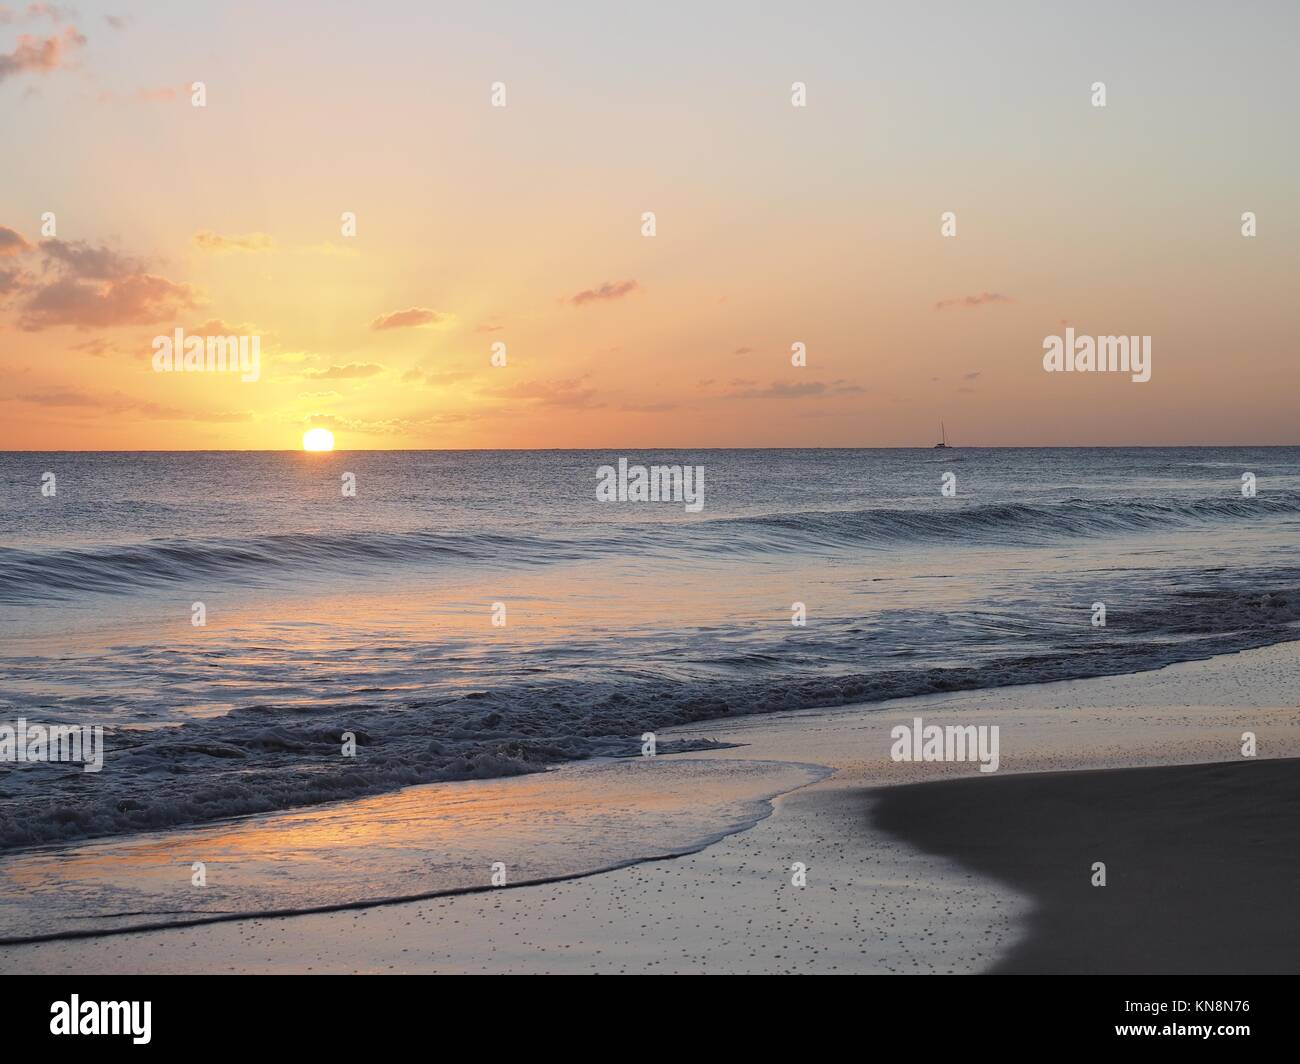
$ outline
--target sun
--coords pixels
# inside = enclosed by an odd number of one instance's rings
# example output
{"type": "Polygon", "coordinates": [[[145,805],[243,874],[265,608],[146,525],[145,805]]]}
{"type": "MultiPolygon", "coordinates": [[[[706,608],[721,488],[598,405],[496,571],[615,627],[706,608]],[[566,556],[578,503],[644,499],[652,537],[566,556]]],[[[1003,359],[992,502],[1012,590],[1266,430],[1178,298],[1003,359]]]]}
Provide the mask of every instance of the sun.
{"type": "Polygon", "coordinates": [[[334,450],[334,437],[329,429],[316,427],[308,430],[303,437],[303,450],[313,452],[326,452],[334,450]]]}

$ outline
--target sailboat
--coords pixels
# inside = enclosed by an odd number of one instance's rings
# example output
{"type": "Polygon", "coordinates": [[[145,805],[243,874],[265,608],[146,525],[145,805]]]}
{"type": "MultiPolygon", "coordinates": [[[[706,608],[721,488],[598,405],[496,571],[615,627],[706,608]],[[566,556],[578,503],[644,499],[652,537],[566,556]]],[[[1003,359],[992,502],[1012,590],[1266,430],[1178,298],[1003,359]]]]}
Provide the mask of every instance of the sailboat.
{"type": "Polygon", "coordinates": [[[942,442],[934,445],[934,449],[947,449],[949,446],[946,441],[946,430],[942,421],[941,422],[941,430],[942,442]]]}

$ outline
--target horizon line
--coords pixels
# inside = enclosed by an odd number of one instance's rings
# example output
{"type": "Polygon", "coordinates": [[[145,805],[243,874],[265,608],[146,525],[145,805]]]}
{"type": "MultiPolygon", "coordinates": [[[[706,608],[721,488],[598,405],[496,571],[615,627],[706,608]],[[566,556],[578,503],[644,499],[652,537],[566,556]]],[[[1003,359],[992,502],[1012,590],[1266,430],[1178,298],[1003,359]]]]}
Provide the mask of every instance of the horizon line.
{"type": "Polygon", "coordinates": [[[305,451],[301,448],[186,448],[164,449],[129,448],[68,449],[0,449],[0,455],[19,454],[310,454],[314,455],[370,453],[492,453],[515,452],[523,453],[643,451],[863,451],[944,449],[949,451],[994,450],[1149,450],[1207,448],[1300,449],[1300,443],[1208,443],[1134,444],[952,445],[942,449],[930,444],[904,445],[805,445],[771,446],[718,445],[702,446],[678,445],[617,445],[569,447],[446,447],[340,448],[318,452],[305,451]]]}

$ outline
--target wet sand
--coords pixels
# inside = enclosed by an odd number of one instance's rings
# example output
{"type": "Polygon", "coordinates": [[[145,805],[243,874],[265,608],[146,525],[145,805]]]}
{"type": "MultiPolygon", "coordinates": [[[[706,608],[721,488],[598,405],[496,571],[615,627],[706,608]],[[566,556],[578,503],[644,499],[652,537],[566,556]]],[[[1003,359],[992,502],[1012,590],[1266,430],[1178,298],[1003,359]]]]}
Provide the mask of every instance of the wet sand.
{"type": "MultiPolygon", "coordinates": [[[[1278,897],[1296,848],[1295,760],[1300,754],[1300,643],[1290,643],[1139,674],[907,699],[878,705],[735,719],[681,730],[739,745],[672,759],[793,761],[832,768],[834,776],[774,798],[770,816],[695,853],[560,882],[357,909],[0,947],[0,971],[65,973],[194,972],[694,972],[912,973],[1020,970],[1294,970],[1294,892],[1278,897]],[[890,729],[917,716],[929,722],[1000,726],[1001,769],[982,775],[974,763],[893,762],[890,729]],[[994,833],[978,814],[943,796],[959,785],[988,803],[1009,786],[1017,796],[997,806],[997,818],[1027,817],[1043,837],[1025,851],[1015,833],[994,833]],[[928,851],[924,831],[966,817],[989,838],[989,866],[977,866],[973,849],[928,851]],[[871,810],[888,802],[895,786],[909,789],[900,802],[926,804],[931,814],[906,818],[906,836],[876,823],[871,810]],[[1143,766],[1185,766],[1189,786],[1151,784],[1143,766]],[[1091,906],[1070,937],[1043,920],[1069,920],[1075,906],[1091,906]],[[1060,912],[1046,902],[1045,874],[1065,881],[1060,912]],[[1240,757],[1243,730],[1258,734],[1259,760],[1240,757]],[[1108,887],[1087,885],[1094,860],[1108,862],[1108,887]],[[1087,954],[1088,934],[1114,944],[1087,954]],[[806,869],[806,886],[794,883],[796,862],[806,869]],[[1135,936],[1144,921],[1153,929],[1145,940],[1135,936]],[[1197,798],[1207,788],[1218,805],[1197,798]]],[[[960,832],[934,839],[947,848],[966,838],[960,832]]],[[[500,834],[507,862],[516,847],[500,834]]],[[[477,820],[467,828],[481,836],[488,828],[477,820]]]]}
{"type": "Polygon", "coordinates": [[[871,814],[875,826],[928,853],[950,858],[1033,899],[1025,936],[989,970],[1008,973],[1300,973],[1300,759],[1257,761],[1231,763],[965,779],[874,790],[871,814]],[[1105,885],[1093,885],[1095,862],[1105,865],[1105,885]]]}

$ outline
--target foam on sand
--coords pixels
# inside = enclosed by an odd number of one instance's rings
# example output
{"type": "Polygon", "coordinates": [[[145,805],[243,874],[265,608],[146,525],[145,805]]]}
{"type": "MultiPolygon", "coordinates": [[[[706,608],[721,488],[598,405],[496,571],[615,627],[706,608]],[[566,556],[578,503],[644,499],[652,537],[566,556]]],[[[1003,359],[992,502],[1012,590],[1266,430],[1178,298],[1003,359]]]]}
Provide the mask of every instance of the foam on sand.
{"type": "Polygon", "coordinates": [[[213,921],[239,916],[294,913],[556,880],[698,850],[769,815],[772,796],[826,777],[828,770],[790,762],[679,760],[656,758],[584,763],[540,775],[413,787],[391,794],[282,814],[246,818],[187,831],[160,832],[31,851],[0,860],[0,942],[213,921]]]}

